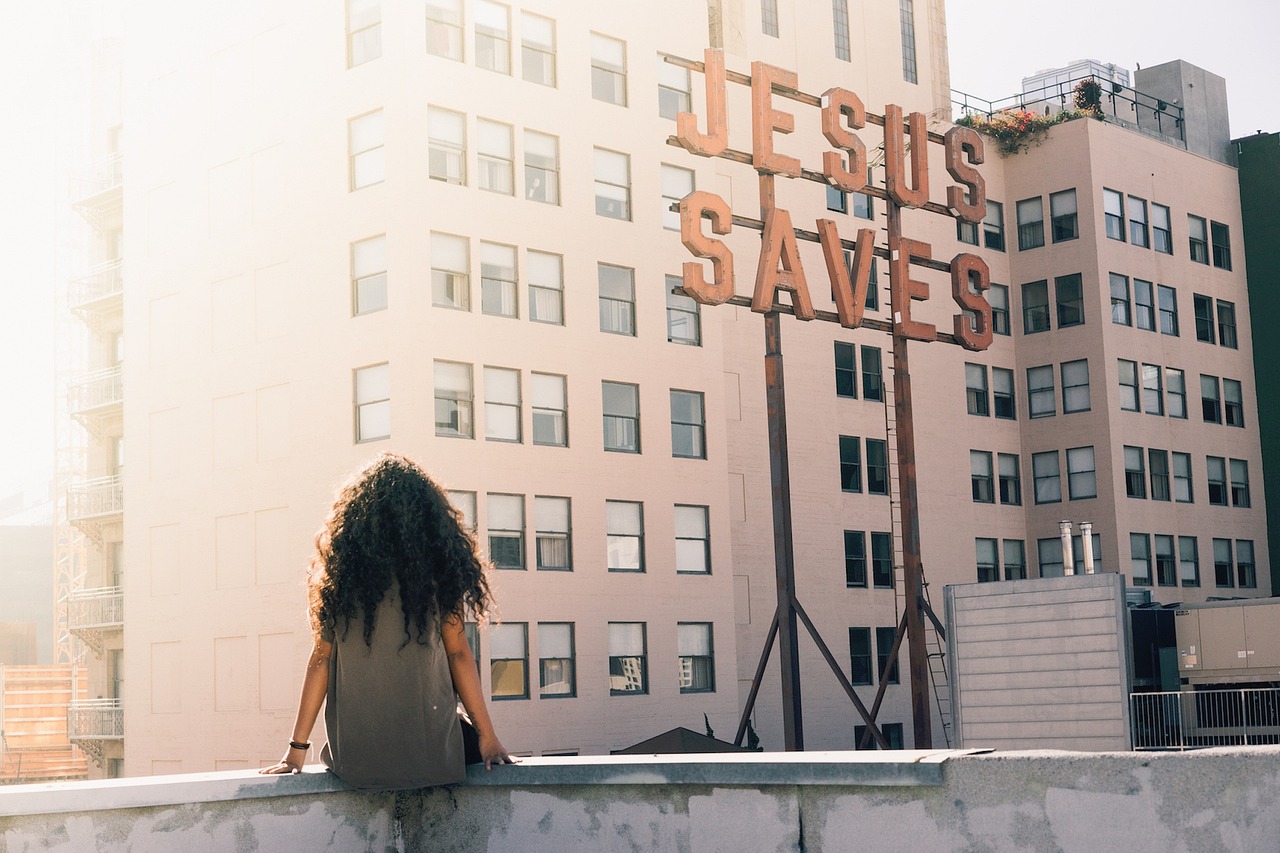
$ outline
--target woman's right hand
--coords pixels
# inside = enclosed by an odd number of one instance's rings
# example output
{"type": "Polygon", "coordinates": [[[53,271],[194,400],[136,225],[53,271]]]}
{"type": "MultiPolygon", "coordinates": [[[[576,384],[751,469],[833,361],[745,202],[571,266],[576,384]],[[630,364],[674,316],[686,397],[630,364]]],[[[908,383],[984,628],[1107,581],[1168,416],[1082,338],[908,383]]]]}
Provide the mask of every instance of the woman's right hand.
{"type": "Polygon", "coordinates": [[[281,760],[275,764],[258,770],[260,775],[272,775],[295,774],[301,773],[306,754],[306,750],[290,747],[281,760]]]}

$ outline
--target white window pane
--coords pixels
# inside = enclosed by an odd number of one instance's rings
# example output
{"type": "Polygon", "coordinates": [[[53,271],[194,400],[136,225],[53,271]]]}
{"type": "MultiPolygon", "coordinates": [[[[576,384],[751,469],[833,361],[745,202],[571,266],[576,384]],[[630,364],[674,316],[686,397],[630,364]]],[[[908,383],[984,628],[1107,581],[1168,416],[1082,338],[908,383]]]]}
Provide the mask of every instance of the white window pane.
{"type": "Polygon", "coordinates": [[[707,569],[707,553],[705,539],[677,539],[675,546],[677,572],[698,573],[705,573],[707,569]]]}
{"type": "Polygon", "coordinates": [[[379,111],[351,120],[349,124],[350,130],[350,148],[353,153],[365,151],[384,145],[383,120],[383,113],[379,111]]]}
{"type": "Polygon", "coordinates": [[[546,374],[532,373],[531,378],[531,384],[533,399],[533,405],[543,408],[563,410],[565,406],[565,381],[563,376],[546,374]]]}
{"type": "Polygon", "coordinates": [[[387,270],[386,241],[385,235],[353,243],[352,254],[353,272],[356,277],[360,277],[374,273],[387,270]]]}
{"type": "Polygon", "coordinates": [[[358,427],[360,440],[390,436],[390,401],[386,400],[380,402],[360,405],[358,427]]]}
{"type": "Polygon", "coordinates": [[[390,397],[390,371],[389,364],[382,364],[369,367],[358,369],[355,376],[355,388],[356,402],[361,404],[373,401],[386,399],[390,397]]]}
{"type": "Polygon", "coordinates": [[[511,404],[518,404],[520,400],[520,384],[519,371],[500,368],[484,367],[485,397],[487,401],[511,404]]]}
{"type": "Polygon", "coordinates": [[[711,625],[700,623],[680,623],[678,627],[678,656],[711,656],[711,625]]]}
{"type": "Polygon", "coordinates": [[[690,90],[690,81],[688,69],[663,61],[660,57],[658,65],[658,85],[686,92],[690,90]]]}
{"type": "Polygon", "coordinates": [[[488,525],[491,530],[523,530],[523,496],[515,495],[489,494],[488,499],[488,525]]]}
{"type": "Polygon", "coordinates": [[[558,289],[562,286],[562,257],[558,255],[530,250],[527,254],[528,272],[530,283],[543,287],[554,287],[558,289]]]}
{"type": "Polygon", "coordinates": [[[526,657],[526,636],[524,623],[498,624],[492,630],[490,641],[490,657],[494,659],[518,659],[526,657]]]}
{"type": "Polygon", "coordinates": [[[977,562],[983,564],[997,564],[997,554],[996,541],[993,539],[979,538],[975,540],[976,542],[976,550],[977,562]]]}
{"type": "Polygon", "coordinates": [[[474,17],[477,27],[482,27],[496,34],[506,34],[508,23],[508,12],[507,7],[499,4],[479,0],[475,6],[474,17]]]}
{"type": "Polygon", "coordinates": [[[435,233],[432,233],[430,238],[432,258],[432,268],[453,271],[464,271],[469,268],[468,257],[468,242],[467,238],[435,233]]]}
{"type": "Polygon", "coordinates": [[[642,566],[641,543],[639,537],[617,536],[610,536],[607,540],[607,565],[613,569],[638,569],[642,566]]]}
{"type": "Polygon", "coordinates": [[[662,164],[661,171],[661,185],[662,195],[666,197],[680,199],[692,192],[694,188],[694,173],[690,170],[662,164]]]}
{"type": "Polygon", "coordinates": [[[642,656],[644,652],[644,632],[642,623],[609,623],[609,654],[614,657],[627,656],[642,656]]]}
{"type": "Polygon", "coordinates": [[[464,525],[470,529],[474,529],[476,525],[476,493],[450,490],[447,494],[450,501],[453,505],[462,514],[464,525]]]}
{"type": "Polygon", "coordinates": [[[477,134],[478,148],[482,153],[511,160],[512,150],[511,129],[508,125],[477,119],[477,134]]]}
{"type": "Polygon", "coordinates": [[[606,501],[606,524],[607,530],[610,534],[629,535],[641,535],[641,509],[640,504],[632,502],[606,501]]]}
{"type": "Polygon", "coordinates": [[[621,69],[625,69],[625,47],[623,42],[594,33],[591,36],[591,53],[592,59],[595,64],[621,69]]]}
{"type": "Polygon", "coordinates": [[[470,365],[460,363],[436,361],[434,365],[435,386],[437,394],[441,391],[470,392],[471,386],[471,372],[470,365]]]}
{"type": "Polygon", "coordinates": [[[594,172],[596,179],[617,185],[626,185],[628,181],[628,155],[596,148],[594,152],[594,172]]]}
{"type": "Polygon", "coordinates": [[[571,624],[565,623],[543,623],[538,626],[538,635],[539,657],[544,658],[560,658],[565,659],[573,657],[571,624]]]}
{"type": "Polygon", "coordinates": [[[360,154],[354,158],[353,185],[358,188],[382,182],[385,178],[385,156],[383,148],[376,148],[360,154]]]}
{"type": "Polygon", "coordinates": [[[521,23],[522,37],[525,42],[535,43],[542,46],[551,46],[554,42],[554,23],[548,19],[526,13],[522,16],[521,23]]]}
{"type": "Polygon", "coordinates": [[[707,538],[707,513],[705,507],[695,506],[675,506],[675,532],[678,537],[697,538],[707,538]]]}
{"type": "Polygon", "coordinates": [[[536,132],[525,130],[525,148],[526,158],[535,157],[544,159],[553,163],[557,158],[557,137],[536,132]]]}
{"type": "Polygon", "coordinates": [[[570,507],[568,498],[552,497],[535,497],[536,527],[538,531],[555,532],[564,532],[569,530],[570,507]]]}
{"type": "Polygon", "coordinates": [[[459,113],[430,107],[428,114],[429,138],[449,142],[462,146],[465,138],[465,117],[459,113]]]}

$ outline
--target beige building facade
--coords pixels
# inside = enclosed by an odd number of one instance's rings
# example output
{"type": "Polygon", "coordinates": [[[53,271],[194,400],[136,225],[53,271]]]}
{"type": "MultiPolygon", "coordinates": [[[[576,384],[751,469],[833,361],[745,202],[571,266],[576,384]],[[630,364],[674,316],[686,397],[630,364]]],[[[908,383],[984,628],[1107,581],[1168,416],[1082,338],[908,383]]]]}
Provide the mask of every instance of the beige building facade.
{"type": "MultiPolygon", "coordinates": [[[[477,632],[481,675],[504,743],[524,754],[607,753],[678,725],[731,737],[775,607],[761,318],[743,307],[702,307],[668,293],[688,255],[669,205],[696,187],[721,195],[741,217],[758,215],[757,178],[749,164],[699,158],[668,142],[677,110],[705,111],[701,75],[662,61],[663,53],[699,60],[709,43],[723,45],[731,72],[760,60],[797,72],[799,89],[815,95],[837,84],[860,94],[871,113],[896,102],[944,131],[951,116],[942,2],[502,3],[245,4],[205,11],[137,3],[123,51],[121,331],[129,343],[120,421],[130,465],[120,463],[123,621],[123,772],[130,775],[255,767],[275,760],[291,722],[310,640],[302,591],[313,536],[342,477],[374,453],[393,449],[421,459],[452,491],[493,561],[501,624],[477,632]]],[[[982,354],[941,343],[911,345],[924,566],[939,605],[941,584],[1062,573],[1058,521],[1093,522],[1101,570],[1122,571],[1164,601],[1267,592],[1261,487],[1260,471],[1242,258],[1193,260],[1189,216],[1240,240],[1235,170],[1116,126],[1082,119],[1059,126],[1029,152],[1003,157],[990,148],[982,173],[1003,214],[971,232],[932,212],[906,211],[902,230],[942,259],[973,250],[990,264],[998,334],[982,354]],[[1212,300],[1214,344],[1197,341],[1193,294],[1212,300]],[[1218,380],[1220,423],[1203,423],[1200,373],[1218,380]],[[1121,193],[1124,241],[1107,238],[1106,189],[1121,193]],[[1217,583],[1216,541],[1231,542],[1230,587],[1217,583]],[[1112,299],[1114,275],[1127,280],[1128,326],[1112,299]],[[1224,301],[1234,307],[1234,346],[1220,346],[1224,301]],[[1173,288],[1178,334],[1162,334],[1168,296],[1173,288]],[[1141,449],[1143,497],[1124,461],[1141,449]],[[1169,254],[1156,233],[1156,204],[1166,210],[1169,254]],[[1141,200],[1149,248],[1134,242],[1141,200]]],[[[889,335],[783,318],[798,598],[867,701],[878,681],[901,609],[892,509],[897,488],[884,402],[892,382],[889,335]]],[[[860,722],[811,643],[801,640],[807,746],[851,749],[860,722]]],[[[885,245],[882,200],[834,194],[811,180],[778,181],[778,201],[802,230],[831,217],[845,239],[870,226],[885,245]]],[[[797,121],[776,147],[820,170],[823,141],[817,107],[779,100],[797,121]]],[[[765,749],[782,748],[776,661],[770,664],[753,723],[765,749]]],[[[954,311],[945,274],[913,269],[932,289],[914,315],[950,331],[954,311]]],[[[912,747],[905,672],[880,709],[891,742],[912,747]]],[[[748,89],[729,83],[730,148],[751,150],[748,89]]],[[[730,233],[742,294],[749,294],[760,238],[742,226],[730,233]]],[[[819,247],[800,244],[816,307],[832,308],[819,247]]],[[[889,319],[888,265],[879,261],[870,317],[889,319]]],[[[946,201],[941,147],[930,146],[931,200],[946,201]]],[[[884,185],[879,128],[865,130],[875,186],[884,185]]]]}

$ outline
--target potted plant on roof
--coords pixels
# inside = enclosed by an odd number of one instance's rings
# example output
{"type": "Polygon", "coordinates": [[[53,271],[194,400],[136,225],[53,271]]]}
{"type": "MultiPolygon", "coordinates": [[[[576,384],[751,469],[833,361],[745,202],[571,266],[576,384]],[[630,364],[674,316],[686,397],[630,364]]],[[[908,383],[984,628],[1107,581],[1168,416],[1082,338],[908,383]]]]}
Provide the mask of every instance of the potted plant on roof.
{"type": "Polygon", "coordinates": [[[1074,89],[1074,106],[1083,113],[1092,117],[1100,118],[1102,114],[1101,104],[1102,88],[1095,78],[1091,76],[1079,81],[1074,89]]]}

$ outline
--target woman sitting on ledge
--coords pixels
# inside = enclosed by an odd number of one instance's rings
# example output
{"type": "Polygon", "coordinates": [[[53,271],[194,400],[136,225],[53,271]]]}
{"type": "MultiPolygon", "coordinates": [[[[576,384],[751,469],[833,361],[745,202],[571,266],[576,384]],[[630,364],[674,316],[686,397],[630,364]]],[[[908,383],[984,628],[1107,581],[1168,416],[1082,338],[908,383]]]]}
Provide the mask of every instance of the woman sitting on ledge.
{"type": "Polygon", "coordinates": [[[291,743],[281,761],[260,771],[265,774],[299,773],[310,745],[308,739],[323,703],[328,740],[320,755],[326,766],[351,786],[364,789],[405,789],[459,782],[465,777],[465,763],[515,763],[496,736],[483,697],[477,667],[464,633],[465,618],[483,619],[492,605],[485,569],[458,512],[428,474],[409,458],[389,453],[377,457],[342,488],[317,538],[308,581],[309,614],[315,640],[306,671],[291,743]],[[460,717],[458,698],[471,719],[460,717]]]}

